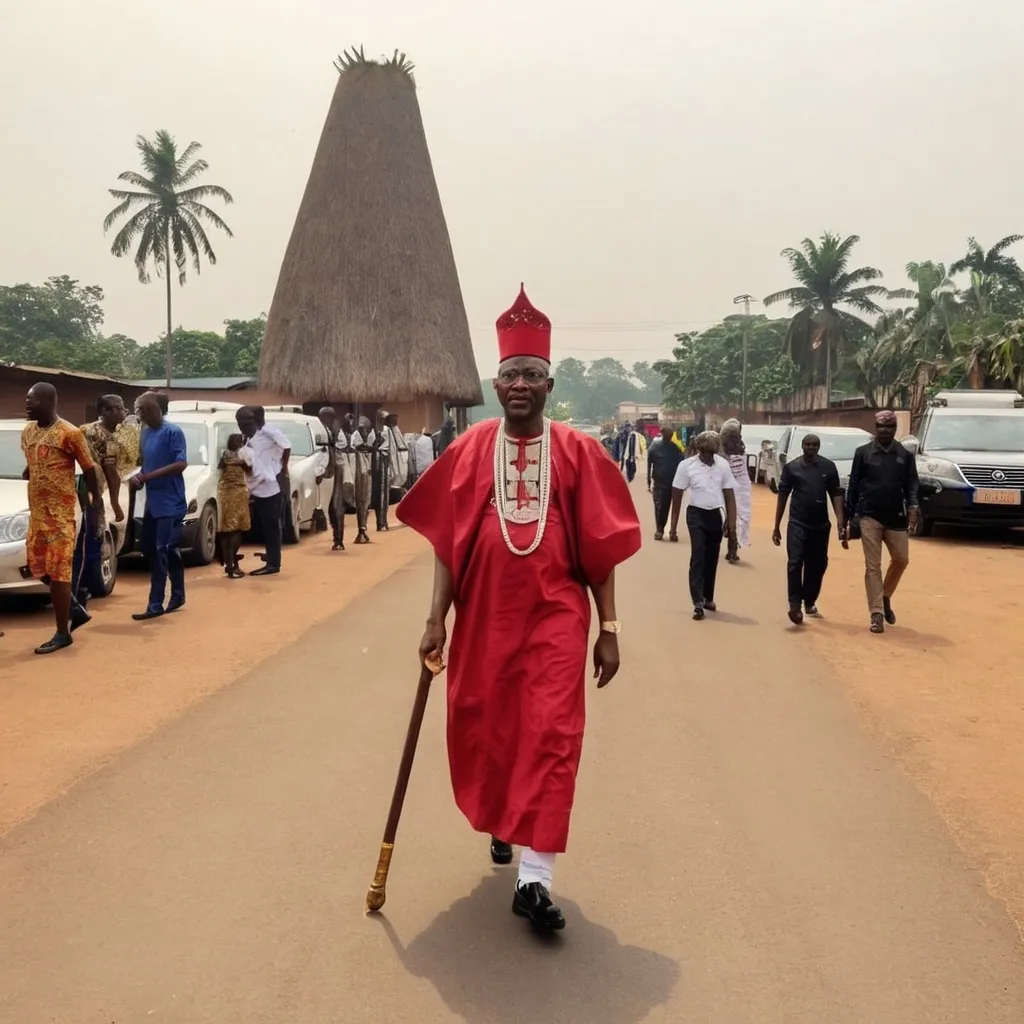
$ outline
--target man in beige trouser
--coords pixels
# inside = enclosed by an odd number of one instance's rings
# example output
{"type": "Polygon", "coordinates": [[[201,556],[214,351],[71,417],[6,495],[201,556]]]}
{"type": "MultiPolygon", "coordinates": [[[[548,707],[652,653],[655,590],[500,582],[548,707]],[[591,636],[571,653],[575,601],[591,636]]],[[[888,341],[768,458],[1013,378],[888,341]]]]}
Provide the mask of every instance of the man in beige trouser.
{"type": "MultiPolygon", "coordinates": [[[[885,624],[894,625],[896,621],[891,599],[909,562],[909,528],[915,527],[919,515],[918,498],[919,485],[915,457],[895,440],[896,422],[895,412],[882,410],[875,415],[875,439],[858,448],[853,458],[845,514],[859,521],[865,564],[865,581],[872,633],[884,633],[885,624]],[[889,550],[890,562],[883,581],[881,563],[883,544],[889,550]]],[[[844,527],[844,536],[848,534],[849,522],[844,527]]]]}
{"type": "Polygon", "coordinates": [[[869,517],[861,517],[860,522],[861,538],[865,563],[865,583],[869,608],[872,619],[885,617],[886,605],[891,609],[891,599],[909,562],[909,535],[907,530],[888,529],[879,521],[869,517]],[[883,544],[888,550],[890,561],[883,580],[881,567],[882,549],[883,544]]]}

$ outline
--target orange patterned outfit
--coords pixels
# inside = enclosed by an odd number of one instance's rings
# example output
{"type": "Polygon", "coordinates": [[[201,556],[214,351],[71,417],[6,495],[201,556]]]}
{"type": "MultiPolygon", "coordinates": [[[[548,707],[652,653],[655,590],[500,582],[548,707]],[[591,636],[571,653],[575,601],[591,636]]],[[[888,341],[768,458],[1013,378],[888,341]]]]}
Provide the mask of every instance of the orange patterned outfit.
{"type": "Polygon", "coordinates": [[[76,511],[78,503],[75,481],[75,463],[85,470],[94,467],[86,440],[79,429],[63,419],[59,419],[48,428],[31,421],[22,429],[21,444],[29,472],[28,491],[30,519],[26,545],[28,566],[34,577],[48,576],[54,582],[71,583],[76,535],[76,511]]]}

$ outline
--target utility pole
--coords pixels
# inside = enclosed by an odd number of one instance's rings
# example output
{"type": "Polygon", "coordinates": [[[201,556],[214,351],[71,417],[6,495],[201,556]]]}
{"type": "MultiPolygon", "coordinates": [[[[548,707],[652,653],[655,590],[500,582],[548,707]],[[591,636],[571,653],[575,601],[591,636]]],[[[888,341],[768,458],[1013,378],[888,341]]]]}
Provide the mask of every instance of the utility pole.
{"type": "Polygon", "coordinates": [[[734,298],[734,305],[744,304],[744,318],[742,348],[742,367],[740,415],[740,419],[745,422],[746,416],[747,398],[748,362],[749,332],[750,328],[750,303],[757,300],[751,294],[744,294],[734,298]]]}

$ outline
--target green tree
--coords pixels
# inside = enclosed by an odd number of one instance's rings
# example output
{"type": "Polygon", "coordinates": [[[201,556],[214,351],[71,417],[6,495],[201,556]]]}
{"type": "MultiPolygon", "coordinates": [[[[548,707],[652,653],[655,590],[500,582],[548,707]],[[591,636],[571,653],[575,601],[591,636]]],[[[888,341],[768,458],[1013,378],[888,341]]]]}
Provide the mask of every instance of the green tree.
{"type": "Polygon", "coordinates": [[[63,275],[50,277],[41,287],[25,283],[12,286],[0,286],[0,358],[14,362],[50,366],[62,369],[87,369],[94,356],[92,347],[99,336],[98,330],[103,321],[103,290],[95,285],[82,286],[76,279],[63,275]]]}
{"type": "Polygon", "coordinates": [[[1004,237],[988,250],[984,250],[974,237],[969,238],[967,253],[950,266],[950,275],[968,272],[971,286],[964,293],[966,302],[978,316],[985,316],[991,313],[1001,291],[1008,289],[1019,294],[1024,288],[1024,273],[1016,259],[1006,254],[1008,248],[1024,239],[1024,235],[1015,234],[1004,237]]]}
{"type": "Polygon", "coordinates": [[[166,130],[158,130],[153,141],[138,135],[136,142],[144,173],[124,171],[117,177],[133,188],[108,190],[119,203],[104,219],[104,232],[108,232],[121,217],[128,216],[115,236],[110,250],[115,257],[122,257],[134,248],[134,260],[140,283],[150,282],[150,264],[166,281],[166,307],[167,319],[165,376],[169,386],[174,368],[172,347],[171,268],[176,267],[180,286],[185,284],[187,267],[190,260],[196,273],[200,273],[202,256],[213,266],[217,259],[203,224],[210,224],[231,236],[231,229],[205,201],[215,197],[228,204],[234,201],[229,192],[219,185],[196,184],[197,179],[208,170],[207,161],[196,157],[202,146],[194,140],[179,154],[175,140],[166,130]]]}
{"type": "MultiPolygon", "coordinates": [[[[215,332],[191,331],[179,327],[173,333],[172,357],[176,375],[180,378],[221,376],[224,338],[215,332]]],[[[165,354],[161,345],[155,343],[142,349],[141,358],[142,378],[159,378],[165,366],[165,354]]]]}
{"type": "Polygon", "coordinates": [[[853,312],[878,316],[882,311],[875,299],[888,294],[883,286],[868,283],[882,278],[882,272],[872,267],[848,269],[853,248],[861,240],[854,234],[843,239],[826,231],[817,242],[805,237],[799,249],[788,248],[781,251],[797,281],[797,285],[769,295],[763,300],[765,307],[785,301],[795,312],[791,322],[787,342],[788,353],[799,368],[803,381],[813,385],[821,379],[831,397],[834,371],[845,349],[857,336],[870,331],[870,325],[853,312]],[[819,350],[824,352],[823,373],[819,373],[819,350]]]}
{"type": "Polygon", "coordinates": [[[226,376],[249,376],[257,373],[261,348],[266,330],[266,313],[249,320],[231,319],[224,321],[225,329],[221,355],[220,374],[226,376]]]}
{"type": "Polygon", "coordinates": [[[662,400],[663,376],[648,362],[635,362],[632,367],[632,378],[639,383],[639,393],[637,401],[647,404],[660,404],[662,400]]]}

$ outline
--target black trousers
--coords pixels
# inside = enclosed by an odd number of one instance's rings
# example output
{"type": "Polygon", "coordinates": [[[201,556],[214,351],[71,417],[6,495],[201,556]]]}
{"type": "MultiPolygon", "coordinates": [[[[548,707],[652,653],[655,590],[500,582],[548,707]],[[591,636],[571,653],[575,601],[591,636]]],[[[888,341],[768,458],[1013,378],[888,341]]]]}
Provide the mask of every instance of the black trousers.
{"type": "Polygon", "coordinates": [[[388,529],[388,512],[390,501],[390,461],[387,453],[376,452],[373,456],[371,501],[376,515],[376,526],[378,531],[388,529]]]}
{"type": "Polygon", "coordinates": [[[253,511],[266,549],[266,567],[276,569],[281,569],[282,545],[282,493],[278,493],[268,497],[253,497],[253,511]]]}
{"type": "Polygon", "coordinates": [[[724,532],[723,517],[720,509],[709,510],[688,506],[686,510],[686,522],[691,548],[689,583],[692,602],[695,608],[706,601],[713,601],[720,550],[724,532]]]}
{"type": "Polygon", "coordinates": [[[656,530],[657,534],[664,534],[667,524],[671,506],[672,489],[670,485],[659,484],[654,481],[652,488],[656,530]]]}
{"type": "Polygon", "coordinates": [[[790,518],[787,530],[787,584],[789,607],[799,608],[803,605],[815,605],[819,596],[828,563],[828,552],[831,524],[827,523],[822,526],[810,526],[790,518]]]}

